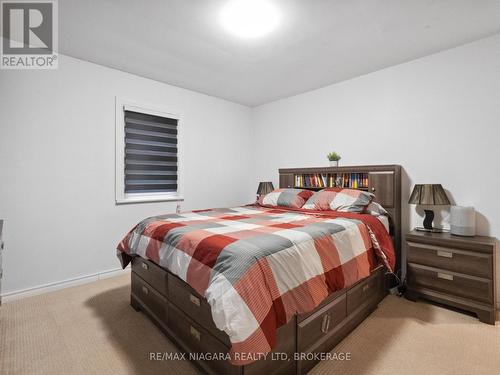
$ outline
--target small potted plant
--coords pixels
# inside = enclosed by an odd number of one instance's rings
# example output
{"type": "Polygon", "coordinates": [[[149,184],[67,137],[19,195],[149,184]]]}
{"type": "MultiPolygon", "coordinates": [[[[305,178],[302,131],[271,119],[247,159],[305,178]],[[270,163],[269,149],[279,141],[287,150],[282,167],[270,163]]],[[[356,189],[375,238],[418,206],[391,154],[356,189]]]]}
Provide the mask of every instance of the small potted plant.
{"type": "Polygon", "coordinates": [[[337,153],[333,151],[328,154],[327,157],[330,162],[330,166],[335,167],[336,167],[339,165],[339,161],[341,158],[341,156],[337,153]]]}

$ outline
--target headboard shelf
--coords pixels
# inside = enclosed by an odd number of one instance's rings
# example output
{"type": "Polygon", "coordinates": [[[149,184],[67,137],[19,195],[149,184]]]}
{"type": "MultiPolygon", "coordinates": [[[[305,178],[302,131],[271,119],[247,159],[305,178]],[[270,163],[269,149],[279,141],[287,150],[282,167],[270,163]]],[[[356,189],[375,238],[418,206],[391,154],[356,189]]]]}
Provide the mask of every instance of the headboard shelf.
{"type": "Polygon", "coordinates": [[[362,166],[320,167],[292,168],[287,168],[279,169],[279,188],[302,188],[317,191],[327,187],[333,187],[340,186],[372,192],[375,196],[375,201],[381,204],[389,213],[391,224],[391,234],[393,237],[397,255],[397,269],[400,269],[401,255],[401,166],[397,165],[368,165],[362,166]]]}

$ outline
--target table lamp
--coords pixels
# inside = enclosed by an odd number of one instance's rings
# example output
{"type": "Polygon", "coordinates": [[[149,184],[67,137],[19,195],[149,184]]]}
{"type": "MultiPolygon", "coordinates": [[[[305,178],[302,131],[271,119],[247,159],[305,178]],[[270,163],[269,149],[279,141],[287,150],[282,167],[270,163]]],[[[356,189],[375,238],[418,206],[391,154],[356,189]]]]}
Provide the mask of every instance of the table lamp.
{"type": "MultiPolygon", "coordinates": [[[[408,204],[425,205],[450,205],[450,202],[441,184],[418,184],[415,185],[409,200],[408,204]]],[[[434,217],[434,212],[429,209],[424,209],[425,215],[423,223],[423,227],[417,227],[416,230],[430,232],[441,232],[444,230],[437,228],[433,228],[432,224],[434,217]]]]}
{"type": "Polygon", "coordinates": [[[267,194],[273,191],[274,189],[273,183],[271,182],[260,182],[258,187],[257,194],[257,198],[258,198],[263,195],[267,194]]]}

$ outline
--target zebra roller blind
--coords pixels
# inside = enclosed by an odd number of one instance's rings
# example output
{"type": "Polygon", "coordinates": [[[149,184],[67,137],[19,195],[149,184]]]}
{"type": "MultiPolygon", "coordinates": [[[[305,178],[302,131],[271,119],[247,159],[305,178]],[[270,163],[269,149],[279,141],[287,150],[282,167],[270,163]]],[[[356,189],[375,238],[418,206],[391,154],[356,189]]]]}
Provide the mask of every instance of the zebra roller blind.
{"type": "Polygon", "coordinates": [[[125,193],[131,194],[136,193],[164,193],[177,192],[178,180],[178,150],[177,145],[178,123],[177,119],[162,117],[125,110],[125,184],[125,193]]]}

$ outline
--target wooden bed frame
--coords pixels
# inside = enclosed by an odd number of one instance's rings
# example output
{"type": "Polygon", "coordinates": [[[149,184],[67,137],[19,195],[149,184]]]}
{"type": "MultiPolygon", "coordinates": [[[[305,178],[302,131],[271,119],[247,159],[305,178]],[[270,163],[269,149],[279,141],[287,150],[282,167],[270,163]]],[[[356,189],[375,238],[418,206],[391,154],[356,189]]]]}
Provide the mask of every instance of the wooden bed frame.
{"type": "MultiPolygon", "coordinates": [[[[143,311],[197,366],[202,372],[210,374],[246,375],[257,374],[275,375],[280,374],[306,374],[321,358],[321,353],[328,353],[372,312],[386,295],[388,286],[384,267],[380,266],[373,271],[371,275],[352,286],[333,293],[311,312],[295,316],[290,322],[278,329],[278,343],[274,351],[265,358],[244,366],[236,366],[229,363],[220,353],[229,353],[230,344],[228,336],[215,327],[208,302],[186,283],[173,274],[150,261],[137,257],[132,260],[131,293],[131,304],[134,309],[143,311]],[[194,358],[189,357],[191,353],[196,353],[194,358]]],[[[394,239],[398,259],[400,259],[401,239],[401,167],[396,165],[378,166],[314,168],[280,169],[280,187],[293,187],[295,174],[318,173],[367,173],[369,180],[369,190],[375,193],[378,201],[389,211],[391,224],[391,234],[394,239]]]]}

